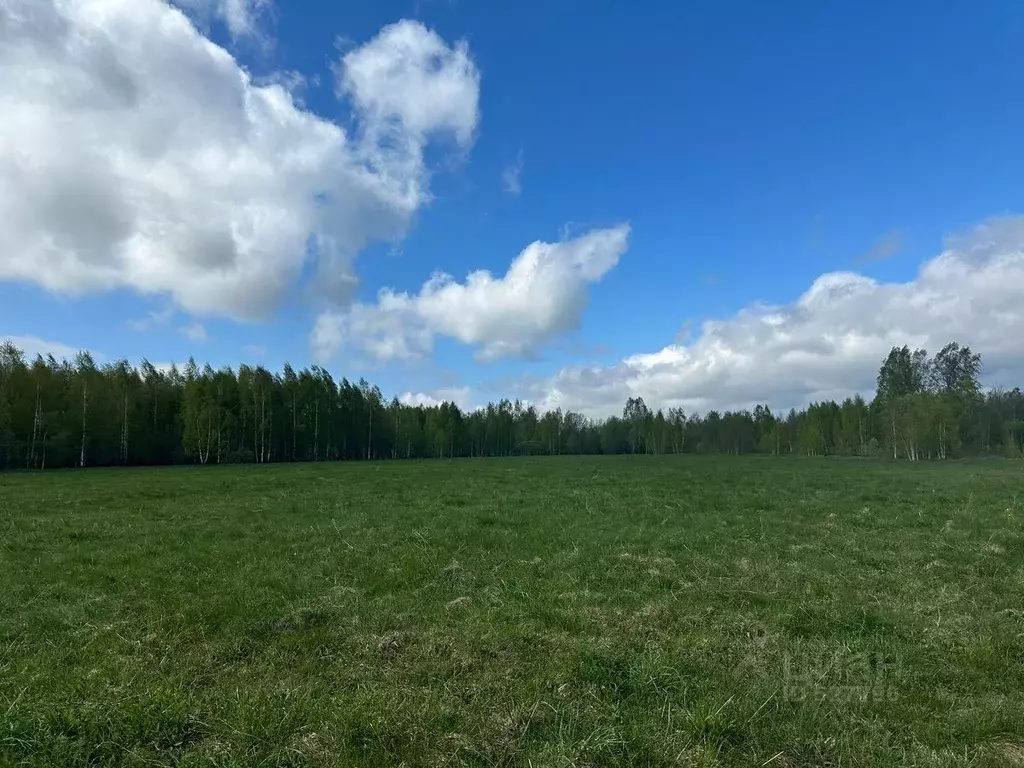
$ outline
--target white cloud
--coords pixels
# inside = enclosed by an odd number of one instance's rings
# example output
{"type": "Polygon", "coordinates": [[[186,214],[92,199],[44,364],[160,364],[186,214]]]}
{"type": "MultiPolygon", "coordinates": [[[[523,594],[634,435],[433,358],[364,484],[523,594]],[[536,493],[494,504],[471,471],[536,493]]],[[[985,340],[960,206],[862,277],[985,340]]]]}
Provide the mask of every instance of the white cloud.
{"type": "Polygon", "coordinates": [[[176,4],[196,15],[199,21],[204,23],[214,17],[219,18],[225,25],[233,38],[258,37],[261,23],[269,14],[273,6],[272,0],[175,0],[176,4]]]}
{"type": "Polygon", "coordinates": [[[258,358],[266,357],[268,351],[266,346],[254,344],[247,344],[243,346],[243,350],[246,354],[258,358]]]}
{"type": "Polygon", "coordinates": [[[133,330],[141,332],[149,331],[155,327],[165,325],[174,315],[174,307],[166,307],[159,310],[150,311],[145,318],[136,319],[128,322],[128,326],[133,330]]]}
{"type": "Polygon", "coordinates": [[[524,161],[522,149],[520,150],[515,163],[508,166],[503,170],[502,177],[502,185],[506,193],[517,196],[522,193],[522,187],[521,178],[523,170],[524,161]]]}
{"type": "Polygon", "coordinates": [[[27,361],[31,362],[38,355],[45,357],[52,354],[58,360],[66,359],[72,361],[80,350],[61,342],[44,339],[29,335],[6,335],[0,334],[0,343],[7,341],[11,342],[15,347],[23,352],[27,361]]]}
{"type": "Polygon", "coordinates": [[[256,33],[260,18],[271,6],[270,0],[218,0],[216,4],[218,13],[224,18],[231,33],[234,37],[252,35],[256,33]]]}
{"type": "Polygon", "coordinates": [[[470,387],[452,387],[439,389],[430,394],[420,392],[416,393],[406,392],[398,397],[399,401],[405,405],[416,406],[434,407],[446,402],[454,402],[461,410],[466,411],[473,410],[470,404],[471,392],[470,387]]]}
{"type": "MultiPolygon", "coordinates": [[[[354,258],[369,240],[399,238],[429,197],[424,154],[428,141],[450,134],[462,149],[472,142],[477,116],[479,76],[462,43],[452,48],[418,22],[401,21],[345,56],[339,66],[340,89],[353,107],[354,133],[300,108],[281,83],[255,84],[229,53],[202,36],[184,14],[161,0],[0,0],[0,265],[0,278],[33,283],[55,292],[73,294],[128,288],[142,294],[165,294],[191,314],[266,319],[312,265],[313,280],[322,299],[335,306],[347,305],[355,285],[354,258]]],[[[227,11],[260,7],[260,3],[218,4],[227,11]]]]}
{"type": "Polygon", "coordinates": [[[387,168],[401,159],[418,169],[422,162],[422,147],[433,134],[452,132],[459,146],[469,146],[478,122],[479,74],[470,56],[465,41],[449,48],[440,37],[414,22],[403,21],[384,28],[374,40],[345,54],[338,72],[337,91],[339,96],[349,97],[364,120],[364,129],[370,148],[378,151],[370,157],[379,164],[387,168]]]}
{"type": "Polygon", "coordinates": [[[171,372],[172,368],[179,372],[183,371],[187,364],[187,361],[179,362],[170,361],[172,362],[166,362],[152,363],[155,370],[166,375],[171,372]]]}
{"type": "Polygon", "coordinates": [[[814,400],[846,397],[857,392],[871,396],[880,362],[892,346],[907,344],[936,352],[949,341],[961,341],[982,354],[987,384],[1020,384],[1024,374],[1024,216],[987,221],[963,237],[951,238],[941,254],[923,264],[914,280],[906,283],[882,283],[848,271],[822,275],[794,303],[783,306],[750,306],[728,319],[705,322],[693,341],[672,344],[654,353],[633,355],[610,367],[567,367],[549,380],[528,385],[524,389],[544,406],[579,410],[598,417],[621,411],[626,398],[639,395],[652,406],[682,406],[689,412],[751,407],[760,402],[778,408],[801,407],[814,400]]]}
{"type": "Polygon", "coordinates": [[[254,84],[259,87],[265,87],[271,85],[277,85],[283,88],[291,97],[295,105],[301,109],[305,108],[304,99],[306,91],[310,86],[317,87],[319,83],[319,76],[307,78],[300,72],[293,70],[284,71],[278,71],[254,79],[254,84]]]}
{"type": "Polygon", "coordinates": [[[531,355],[554,337],[578,329],[587,298],[587,285],[599,280],[615,266],[628,245],[630,226],[622,225],[608,229],[595,230],[578,238],[556,243],[533,242],[516,257],[503,277],[496,277],[486,270],[470,273],[464,283],[458,283],[450,275],[436,274],[414,295],[382,290],[375,305],[357,304],[344,313],[330,312],[320,315],[310,341],[315,356],[323,361],[332,358],[344,345],[357,346],[376,359],[413,359],[430,353],[435,336],[446,336],[476,347],[479,359],[490,360],[507,355],[531,355]]]}
{"type": "Polygon", "coordinates": [[[190,339],[199,342],[207,340],[207,333],[205,328],[200,322],[194,322],[186,326],[182,327],[181,331],[190,339]]]}

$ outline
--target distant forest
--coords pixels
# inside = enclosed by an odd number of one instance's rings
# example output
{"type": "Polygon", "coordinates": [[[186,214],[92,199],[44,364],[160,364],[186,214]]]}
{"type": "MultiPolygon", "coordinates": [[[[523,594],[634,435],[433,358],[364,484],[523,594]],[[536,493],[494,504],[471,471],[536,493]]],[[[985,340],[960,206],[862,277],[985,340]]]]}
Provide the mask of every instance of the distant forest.
{"type": "Polygon", "coordinates": [[[932,358],[923,350],[894,347],[879,368],[876,397],[811,403],[805,410],[777,414],[761,404],[751,410],[687,414],[680,408],[653,411],[641,398],[629,398],[621,415],[594,421],[574,412],[547,411],[507,399],[469,413],[450,402],[427,408],[384,399],[379,389],[364,381],[335,380],[325,369],[316,366],[296,372],[287,364],[280,374],[247,365],[217,370],[190,361],[183,369],[160,370],[146,361],[137,368],[125,361],[98,366],[87,352],[70,361],[39,357],[30,362],[10,341],[0,345],[0,468],[12,469],[132,465],[198,464],[575,454],[757,453],[787,455],[885,456],[913,460],[992,454],[1020,457],[1024,452],[1024,396],[1020,389],[983,391],[979,382],[981,357],[952,342],[932,358]]]}

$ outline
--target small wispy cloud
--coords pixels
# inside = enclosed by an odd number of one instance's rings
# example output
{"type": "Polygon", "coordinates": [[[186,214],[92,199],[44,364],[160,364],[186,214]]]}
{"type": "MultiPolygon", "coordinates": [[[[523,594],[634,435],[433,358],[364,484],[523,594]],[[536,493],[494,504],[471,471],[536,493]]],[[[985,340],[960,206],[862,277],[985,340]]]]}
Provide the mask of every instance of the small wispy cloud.
{"type": "Polygon", "coordinates": [[[178,362],[176,361],[171,361],[169,362],[164,362],[152,363],[155,370],[165,375],[169,374],[173,370],[179,372],[183,370],[187,364],[187,361],[178,362]]]}
{"type": "Polygon", "coordinates": [[[177,4],[192,15],[194,20],[202,27],[206,27],[212,18],[217,18],[225,25],[234,41],[245,39],[256,42],[263,48],[270,48],[274,42],[265,31],[265,25],[271,21],[274,13],[274,4],[272,0],[177,0],[177,4]]]}
{"type": "Polygon", "coordinates": [[[191,340],[200,342],[207,340],[207,333],[205,328],[201,323],[195,322],[181,328],[181,331],[191,340]]]}
{"type": "Polygon", "coordinates": [[[156,327],[161,326],[170,321],[174,314],[174,307],[167,307],[163,309],[152,311],[144,318],[128,321],[127,326],[133,330],[140,332],[145,332],[151,330],[156,327]]]}
{"type": "Polygon", "coordinates": [[[901,230],[891,230],[878,239],[869,250],[854,260],[855,265],[883,261],[897,254],[905,246],[905,239],[901,230]]]}
{"type": "Polygon", "coordinates": [[[509,194],[517,196],[522,193],[522,183],[521,179],[523,170],[524,163],[523,150],[520,148],[515,162],[504,169],[502,175],[502,183],[504,191],[509,194]]]}
{"type": "MultiPolygon", "coordinates": [[[[10,342],[16,349],[20,350],[29,361],[33,360],[37,355],[45,357],[52,354],[56,359],[73,360],[79,349],[60,342],[29,335],[6,335],[0,332],[0,344],[10,342]]],[[[103,357],[93,351],[94,358],[99,359],[103,357]]]]}
{"type": "Polygon", "coordinates": [[[320,86],[320,77],[316,75],[308,77],[295,70],[288,70],[284,71],[276,71],[268,75],[255,77],[253,81],[257,86],[278,85],[285,89],[292,98],[295,103],[301,107],[305,107],[305,95],[309,88],[316,88],[320,86]]]}
{"type": "Polygon", "coordinates": [[[809,225],[806,237],[807,243],[807,247],[814,251],[824,251],[827,245],[827,239],[825,235],[825,217],[820,213],[814,215],[809,225]]]}
{"type": "Polygon", "coordinates": [[[243,346],[243,351],[248,355],[252,357],[261,358],[266,356],[268,350],[265,346],[256,344],[247,344],[243,346]]]}

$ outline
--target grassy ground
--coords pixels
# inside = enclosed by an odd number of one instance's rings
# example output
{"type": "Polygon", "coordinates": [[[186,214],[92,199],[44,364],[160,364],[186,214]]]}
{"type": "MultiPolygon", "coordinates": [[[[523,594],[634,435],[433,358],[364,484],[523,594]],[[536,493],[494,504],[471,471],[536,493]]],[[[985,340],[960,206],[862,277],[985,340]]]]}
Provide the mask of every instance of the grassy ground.
{"type": "Polygon", "coordinates": [[[74,472],[0,476],[0,764],[487,766],[1024,766],[1024,468],[1012,463],[892,464],[759,458],[633,458],[621,457],[74,472]]]}

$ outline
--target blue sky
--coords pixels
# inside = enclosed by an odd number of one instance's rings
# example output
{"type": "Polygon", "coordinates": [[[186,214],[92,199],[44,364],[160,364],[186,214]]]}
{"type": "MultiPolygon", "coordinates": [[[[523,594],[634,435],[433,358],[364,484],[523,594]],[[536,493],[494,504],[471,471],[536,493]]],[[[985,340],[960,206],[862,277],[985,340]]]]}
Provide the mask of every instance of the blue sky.
{"type": "MultiPolygon", "coordinates": [[[[82,227],[60,230],[39,213],[46,195],[8,202],[7,214],[25,222],[0,256],[0,332],[41,347],[94,349],[103,359],[208,360],[214,364],[323,364],[339,376],[365,376],[388,393],[426,400],[455,397],[468,406],[507,394],[600,415],[632,394],[694,410],[769,402],[781,407],[870,387],[878,361],[892,343],[940,344],[957,337],[992,360],[990,383],[1007,383],[1021,371],[1023,319],[1006,290],[1022,277],[1021,171],[1024,167],[1023,6],[1015,2],[959,3],[487,3],[452,0],[358,3],[253,4],[252,0],[190,0],[182,6],[198,30],[255,78],[252,89],[288,71],[306,82],[292,91],[297,109],[342,129],[352,145],[374,120],[415,134],[417,170],[403,160],[400,170],[425,190],[416,203],[387,210],[387,223],[367,235],[366,212],[331,214],[330,231],[351,242],[338,269],[359,279],[355,294],[321,296],[315,288],[331,276],[314,254],[253,319],[214,289],[179,289],[174,279],[207,269],[206,260],[166,248],[157,279],[144,264],[150,252],[82,227]],[[343,88],[346,54],[395,55],[382,30],[404,19],[416,45],[442,45],[440,72],[395,70],[397,78],[449,76],[458,88],[429,103],[393,103],[374,113],[384,79],[343,88]],[[418,301],[420,289],[439,270],[457,287],[476,269],[501,278],[517,256],[535,240],[557,246],[628,224],[628,245],[581,278],[571,248],[551,249],[550,286],[534,281],[497,295],[488,290],[418,301]],[[378,354],[362,343],[367,335],[412,343],[413,352],[378,354]],[[54,227],[61,232],[62,255],[36,249],[54,227]],[[376,299],[382,287],[409,299],[390,309],[376,299]],[[815,286],[833,286],[827,300],[799,302],[815,286]],[[557,307],[549,320],[523,318],[547,302],[557,307]],[[311,338],[314,326],[335,329],[326,347],[311,338]]],[[[157,122],[188,127],[189,141],[166,150],[177,164],[195,142],[221,146],[219,117],[191,122],[189,81],[148,67],[145,53],[130,51],[116,27],[148,29],[170,9],[160,1],[79,0],[76,11],[13,0],[0,14],[36,7],[70,25],[87,23],[140,94],[178,93],[157,122]]],[[[229,226],[245,206],[244,189],[222,202],[219,170],[192,177],[185,192],[134,167],[112,179],[27,178],[25,168],[72,167],[46,139],[20,140],[13,127],[0,137],[23,169],[10,183],[69,188],[63,207],[93,200],[90,190],[146,184],[146,195],[186,195],[210,212],[223,202],[224,221],[182,208],[173,225],[235,237],[239,264],[254,246],[229,226]],[[48,161],[27,164],[31,151],[48,161]]],[[[148,143],[151,119],[122,137],[91,130],[94,111],[9,84],[0,88],[0,105],[38,107],[105,156],[148,143]]],[[[27,82],[91,54],[46,36],[33,40],[42,57],[27,58],[25,40],[44,33],[24,22],[0,56],[0,79],[27,82]]],[[[115,209],[148,234],[171,225],[127,192],[115,209]]],[[[181,71],[208,66],[179,36],[167,43],[166,57],[181,55],[181,71]]],[[[309,204],[308,187],[280,191],[289,212],[309,204]]],[[[90,203],[83,217],[105,222],[103,202],[90,203]]]]}

